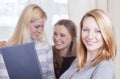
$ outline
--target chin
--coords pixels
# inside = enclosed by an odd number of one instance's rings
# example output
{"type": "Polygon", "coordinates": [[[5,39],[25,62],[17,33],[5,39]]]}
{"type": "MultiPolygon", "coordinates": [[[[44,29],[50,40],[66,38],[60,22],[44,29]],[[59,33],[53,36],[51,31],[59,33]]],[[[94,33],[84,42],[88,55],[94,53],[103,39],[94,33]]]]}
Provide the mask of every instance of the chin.
{"type": "Polygon", "coordinates": [[[38,40],[38,38],[33,38],[33,40],[38,40]]]}
{"type": "Polygon", "coordinates": [[[56,46],[54,47],[59,50],[63,48],[56,46]]]}
{"type": "Polygon", "coordinates": [[[90,51],[95,50],[98,48],[92,47],[87,47],[87,50],[92,50],[90,51]]]}

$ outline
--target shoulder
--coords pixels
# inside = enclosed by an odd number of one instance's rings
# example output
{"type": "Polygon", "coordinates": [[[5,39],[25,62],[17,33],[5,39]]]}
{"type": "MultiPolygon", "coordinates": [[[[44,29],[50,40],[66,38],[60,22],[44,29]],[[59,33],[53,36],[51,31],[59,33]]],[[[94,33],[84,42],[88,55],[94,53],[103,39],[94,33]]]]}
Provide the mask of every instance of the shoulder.
{"type": "Polygon", "coordinates": [[[99,63],[97,68],[101,69],[99,68],[107,69],[109,69],[112,70],[110,69],[114,70],[114,62],[110,60],[106,61],[108,60],[104,60],[99,63]]]}
{"type": "Polygon", "coordinates": [[[115,73],[115,69],[113,61],[109,60],[111,61],[105,60],[101,61],[97,66],[96,64],[96,67],[93,73],[93,79],[114,79],[115,73]]]}
{"type": "Polygon", "coordinates": [[[45,42],[35,42],[35,47],[41,49],[47,49],[51,48],[52,50],[52,47],[49,43],[45,42]]]}

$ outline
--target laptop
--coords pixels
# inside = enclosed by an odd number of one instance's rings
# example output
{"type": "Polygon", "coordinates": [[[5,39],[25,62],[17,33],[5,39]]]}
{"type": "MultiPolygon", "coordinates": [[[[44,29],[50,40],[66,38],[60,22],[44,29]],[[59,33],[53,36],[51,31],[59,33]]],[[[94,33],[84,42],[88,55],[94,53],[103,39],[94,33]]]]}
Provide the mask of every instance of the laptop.
{"type": "Polygon", "coordinates": [[[30,43],[21,44],[13,46],[7,47],[2,48],[1,50],[5,64],[9,75],[10,79],[43,79],[42,74],[41,66],[40,65],[37,54],[35,49],[35,45],[34,42],[30,42],[30,43]]]}

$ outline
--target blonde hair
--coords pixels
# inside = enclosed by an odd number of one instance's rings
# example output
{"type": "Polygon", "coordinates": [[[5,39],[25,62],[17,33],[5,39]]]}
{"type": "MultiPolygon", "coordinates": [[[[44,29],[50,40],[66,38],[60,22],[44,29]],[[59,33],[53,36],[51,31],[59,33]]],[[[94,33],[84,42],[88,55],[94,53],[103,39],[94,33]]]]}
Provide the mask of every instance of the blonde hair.
{"type": "Polygon", "coordinates": [[[78,48],[78,54],[77,52],[78,56],[77,54],[78,58],[77,56],[78,62],[78,67],[80,68],[84,67],[86,62],[87,56],[87,51],[85,46],[82,41],[81,36],[81,31],[83,26],[83,22],[86,17],[93,17],[96,21],[101,31],[102,36],[104,40],[104,46],[101,48],[100,55],[96,56],[98,57],[94,59],[94,66],[101,62],[103,60],[105,60],[114,59],[116,54],[116,47],[115,38],[115,34],[114,30],[113,25],[108,15],[108,14],[103,11],[99,9],[95,9],[93,10],[92,10],[86,13],[83,17],[80,23],[80,42],[78,48]]]}
{"type": "MultiPolygon", "coordinates": [[[[8,42],[8,45],[12,45],[21,44],[27,42],[31,39],[30,36],[30,23],[35,21],[41,18],[46,18],[47,19],[46,13],[37,5],[35,4],[31,4],[27,6],[26,6],[23,11],[18,21],[15,32],[14,33],[8,42]]],[[[38,40],[38,41],[42,40],[44,34],[44,30],[43,32],[40,36],[38,40]]]]}

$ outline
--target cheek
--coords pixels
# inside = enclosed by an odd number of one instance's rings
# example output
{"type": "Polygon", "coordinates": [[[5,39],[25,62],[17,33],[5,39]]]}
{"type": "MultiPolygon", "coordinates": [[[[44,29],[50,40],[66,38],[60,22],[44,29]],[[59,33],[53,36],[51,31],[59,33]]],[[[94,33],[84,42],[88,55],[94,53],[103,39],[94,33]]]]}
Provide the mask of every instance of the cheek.
{"type": "Polygon", "coordinates": [[[39,30],[44,31],[44,26],[42,29],[40,26],[39,30]]]}
{"type": "Polygon", "coordinates": [[[83,41],[87,38],[87,34],[86,33],[82,33],[81,36],[82,41],[83,41]]]}
{"type": "Polygon", "coordinates": [[[102,45],[104,45],[104,40],[102,36],[103,35],[98,35],[97,38],[98,42],[102,45]]]}
{"type": "Polygon", "coordinates": [[[32,30],[30,30],[31,38],[34,34],[34,31],[32,30]]]}
{"type": "Polygon", "coordinates": [[[101,34],[97,35],[96,37],[99,41],[103,42],[103,38],[101,34]]]}
{"type": "Polygon", "coordinates": [[[30,29],[30,33],[34,32],[34,29],[31,25],[30,29]]]}
{"type": "Polygon", "coordinates": [[[53,38],[53,43],[55,40],[55,36],[53,34],[52,40],[53,38]]]}
{"type": "Polygon", "coordinates": [[[104,38],[100,39],[101,44],[104,45],[104,40],[102,39],[104,38]]]}
{"type": "Polygon", "coordinates": [[[86,43],[84,35],[83,37],[82,35],[80,40],[83,42],[84,45],[86,43]]]}
{"type": "Polygon", "coordinates": [[[72,40],[72,38],[70,37],[66,38],[65,40],[68,45],[71,44],[72,40]]]}
{"type": "Polygon", "coordinates": [[[32,27],[30,27],[30,35],[32,38],[32,34],[33,32],[32,27]]]}

